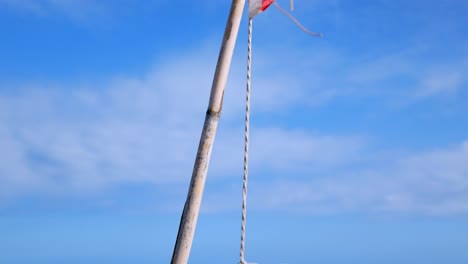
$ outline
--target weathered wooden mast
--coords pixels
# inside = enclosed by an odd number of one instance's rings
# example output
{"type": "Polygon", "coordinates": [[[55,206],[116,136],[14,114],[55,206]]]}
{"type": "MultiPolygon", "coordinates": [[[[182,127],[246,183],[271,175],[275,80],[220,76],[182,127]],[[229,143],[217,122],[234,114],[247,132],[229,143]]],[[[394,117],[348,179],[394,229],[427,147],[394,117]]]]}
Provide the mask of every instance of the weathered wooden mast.
{"type": "Polygon", "coordinates": [[[209,103],[201,136],[193,170],[191,181],[181,219],[176,242],[171,262],[171,264],[187,264],[189,257],[198,217],[204,189],[213,144],[222,109],[224,92],[227,80],[234,49],[245,4],[245,0],[233,0],[230,11],[220,51],[213,81],[209,103]]]}

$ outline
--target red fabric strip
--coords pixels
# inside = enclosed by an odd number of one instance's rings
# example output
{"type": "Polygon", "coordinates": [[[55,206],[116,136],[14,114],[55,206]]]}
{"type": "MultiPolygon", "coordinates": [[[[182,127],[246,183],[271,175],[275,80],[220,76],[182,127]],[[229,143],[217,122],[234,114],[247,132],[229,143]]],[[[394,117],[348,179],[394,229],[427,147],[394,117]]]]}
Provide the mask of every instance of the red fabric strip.
{"type": "Polygon", "coordinates": [[[275,0],[262,0],[262,4],[261,11],[265,11],[274,1],[275,0]]]}

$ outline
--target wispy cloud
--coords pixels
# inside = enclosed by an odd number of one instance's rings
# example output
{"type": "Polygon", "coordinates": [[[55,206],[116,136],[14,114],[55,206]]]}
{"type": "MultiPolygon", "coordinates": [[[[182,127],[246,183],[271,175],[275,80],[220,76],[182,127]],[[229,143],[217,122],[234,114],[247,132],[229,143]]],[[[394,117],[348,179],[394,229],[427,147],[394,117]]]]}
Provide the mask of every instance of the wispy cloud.
{"type": "Polygon", "coordinates": [[[435,72],[431,74],[425,79],[422,82],[418,95],[422,97],[436,96],[441,95],[454,95],[462,88],[465,81],[465,74],[459,69],[454,69],[450,72],[435,72]]]}
{"type": "MultiPolygon", "coordinates": [[[[111,78],[104,82],[79,85],[59,85],[35,84],[25,88],[17,87],[15,93],[0,95],[0,155],[0,195],[13,197],[28,194],[66,196],[104,190],[120,184],[144,183],[156,186],[176,186],[183,194],[190,175],[209,93],[217,47],[208,46],[173,56],[159,63],[140,78],[125,76],[111,78]]],[[[392,150],[374,151],[365,137],[344,132],[335,134],[307,129],[295,129],[273,122],[259,123],[252,131],[252,173],[272,176],[268,181],[263,177],[252,182],[252,206],[258,210],[292,210],[310,212],[348,211],[347,210],[436,213],[455,213],[466,212],[466,192],[458,188],[466,185],[467,169],[463,162],[466,158],[466,144],[452,148],[403,155],[384,160],[379,153],[392,150]],[[431,164],[432,169],[426,170],[423,164],[431,164]],[[439,184],[429,184],[428,178],[439,184]]],[[[363,96],[362,87],[379,91],[380,95],[387,96],[393,87],[377,86],[386,80],[403,76],[411,78],[414,85],[407,85],[415,95],[423,84],[438,93],[444,89],[437,86],[444,77],[432,75],[432,81],[415,69],[419,64],[407,56],[370,60],[354,66],[352,70],[345,66],[357,58],[340,58],[336,52],[327,51],[299,60],[305,53],[299,51],[276,55],[272,64],[272,46],[255,52],[254,76],[252,95],[253,110],[259,115],[289,113],[296,107],[315,108],[332,101],[338,96],[363,96]]],[[[245,73],[244,60],[236,57],[226,93],[223,117],[215,146],[211,173],[221,187],[208,193],[206,207],[212,210],[230,210],[234,193],[229,176],[241,174],[245,73]]],[[[463,78],[456,74],[451,77],[453,90],[463,86],[463,78]]],[[[168,194],[167,204],[173,203],[174,197],[168,194]]],[[[431,66],[423,68],[424,73],[430,72],[431,66]]]]}
{"type": "MultiPolygon", "coordinates": [[[[23,192],[61,193],[86,192],[122,183],[135,183],[146,182],[156,184],[185,182],[189,176],[208,98],[213,66],[206,58],[214,56],[206,48],[195,52],[181,55],[159,65],[142,78],[121,77],[96,85],[73,85],[69,86],[53,85],[34,85],[27,88],[20,88],[16,94],[0,96],[0,113],[2,142],[1,155],[9,157],[0,162],[0,183],[3,194],[19,195],[23,192]]],[[[266,167],[283,170],[312,163],[318,166],[331,166],[347,161],[347,156],[361,149],[361,142],[351,137],[321,135],[316,133],[294,131],[274,126],[257,129],[252,134],[254,144],[259,151],[252,154],[253,160],[266,167]]],[[[237,149],[240,162],[242,153],[243,88],[245,84],[234,81],[228,87],[223,118],[226,123],[225,134],[220,136],[216,144],[224,147],[217,149],[219,165],[215,165],[213,169],[223,175],[230,175],[228,168],[234,168],[232,153],[237,149]]],[[[287,95],[282,88],[282,79],[272,83],[269,78],[261,77],[255,80],[256,88],[255,109],[261,112],[273,111],[279,107],[284,109],[302,98],[302,87],[290,85],[287,95]]]]}
{"type": "Polygon", "coordinates": [[[0,0],[0,6],[11,8],[15,10],[36,16],[41,17],[55,16],[56,17],[64,17],[80,24],[94,24],[95,21],[105,18],[107,19],[110,13],[110,7],[105,5],[103,1],[87,0],[0,0]]]}
{"type": "MultiPolygon", "coordinates": [[[[377,214],[389,213],[437,215],[468,214],[468,195],[466,191],[468,186],[468,143],[464,142],[459,145],[445,149],[435,150],[389,159],[385,163],[372,166],[370,159],[366,164],[367,169],[350,169],[346,171],[336,172],[328,177],[320,177],[321,173],[306,173],[309,175],[301,179],[291,179],[290,172],[281,177],[276,177],[271,181],[256,180],[255,176],[251,181],[249,202],[251,210],[260,211],[275,211],[294,212],[304,214],[316,214],[346,212],[365,212],[377,214]]],[[[217,192],[208,197],[206,203],[206,211],[224,211],[235,210],[239,204],[234,202],[239,196],[235,189],[228,189],[223,191],[223,195],[217,192]]]]}
{"type": "Polygon", "coordinates": [[[416,47],[413,47],[409,50],[379,57],[374,57],[369,60],[355,64],[350,71],[346,73],[347,76],[345,80],[351,87],[355,87],[353,90],[355,94],[363,93],[361,94],[384,96],[389,100],[396,101],[405,101],[404,107],[435,97],[455,96],[460,92],[468,87],[468,83],[466,77],[466,58],[461,58],[457,60],[435,60],[428,63],[424,60],[420,59],[421,54],[430,54],[430,50],[422,51],[415,51],[416,47]]]}
{"type": "Polygon", "coordinates": [[[41,6],[38,1],[30,1],[26,0],[24,1],[18,0],[20,1],[12,0],[0,0],[0,4],[4,6],[18,8],[28,11],[36,13],[41,11],[41,6]]]}

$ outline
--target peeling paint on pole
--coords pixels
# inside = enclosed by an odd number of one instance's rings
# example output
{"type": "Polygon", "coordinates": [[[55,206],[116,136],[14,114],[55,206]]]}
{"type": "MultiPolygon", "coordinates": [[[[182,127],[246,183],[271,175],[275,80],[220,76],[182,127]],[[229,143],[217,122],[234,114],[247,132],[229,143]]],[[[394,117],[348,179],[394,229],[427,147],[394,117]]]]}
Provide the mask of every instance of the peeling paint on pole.
{"type": "Polygon", "coordinates": [[[211,91],[209,104],[200,140],[192,176],[187,198],[182,215],[176,243],[172,257],[171,264],[187,264],[189,257],[198,218],[201,203],[210,159],[217,128],[221,113],[225,88],[235,45],[239,29],[241,19],[245,4],[245,0],[233,0],[225,31],[214,77],[211,91]]]}

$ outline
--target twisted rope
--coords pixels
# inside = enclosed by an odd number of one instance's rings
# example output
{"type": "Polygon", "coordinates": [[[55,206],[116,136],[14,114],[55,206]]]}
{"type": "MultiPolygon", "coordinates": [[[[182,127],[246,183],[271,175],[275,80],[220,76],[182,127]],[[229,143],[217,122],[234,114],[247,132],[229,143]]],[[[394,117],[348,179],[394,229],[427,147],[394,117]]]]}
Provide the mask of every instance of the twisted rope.
{"type": "Polygon", "coordinates": [[[247,73],[246,98],[246,104],[245,127],[245,137],[244,160],[244,166],[243,189],[242,217],[241,228],[241,233],[240,256],[240,264],[247,264],[244,257],[245,243],[246,212],[247,200],[248,171],[248,163],[249,141],[249,134],[250,112],[250,96],[251,74],[251,67],[252,29],[252,20],[250,17],[249,21],[248,32],[248,40],[247,73]]]}
{"type": "MultiPolygon", "coordinates": [[[[252,23],[253,19],[249,17],[248,34],[248,41],[247,64],[247,74],[246,97],[246,104],[245,127],[245,137],[244,160],[244,166],[243,189],[242,212],[241,231],[240,254],[240,259],[239,264],[248,264],[245,260],[245,240],[246,218],[247,197],[248,175],[248,166],[249,144],[250,116],[250,97],[251,75],[251,66],[252,44],[252,23]]],[[[276,7],[284,14],[288,17],[301,29],[306,33],[313,36],[321,37],[323,35],[320,33],[316,33],[310,31],[299,23],[294,17],[285,10],[279,6],[276,2],[273,2],[276,7]]],[[[291,0],[290,2],[291,8],[292,12],[294,8],[293,0],[291,0]]]]}

